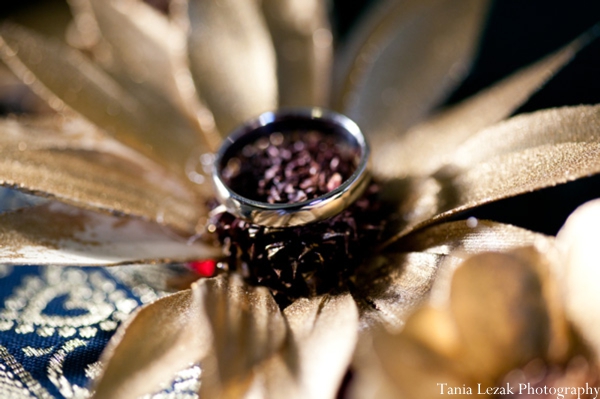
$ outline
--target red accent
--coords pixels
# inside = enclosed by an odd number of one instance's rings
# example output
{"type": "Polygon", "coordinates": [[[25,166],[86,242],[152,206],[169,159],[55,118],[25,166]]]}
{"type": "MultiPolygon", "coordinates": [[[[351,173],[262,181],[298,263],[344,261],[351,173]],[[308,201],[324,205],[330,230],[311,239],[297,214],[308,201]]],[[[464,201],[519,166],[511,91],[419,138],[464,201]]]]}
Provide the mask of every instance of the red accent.
{"type": "Polygon", "coordinates": [[[211,259],[206,260],[201,260],[189,262],[188,265],[191,269],[203,277],[210,277],[215,274],[216,266],[216,261],[211,259]]]}

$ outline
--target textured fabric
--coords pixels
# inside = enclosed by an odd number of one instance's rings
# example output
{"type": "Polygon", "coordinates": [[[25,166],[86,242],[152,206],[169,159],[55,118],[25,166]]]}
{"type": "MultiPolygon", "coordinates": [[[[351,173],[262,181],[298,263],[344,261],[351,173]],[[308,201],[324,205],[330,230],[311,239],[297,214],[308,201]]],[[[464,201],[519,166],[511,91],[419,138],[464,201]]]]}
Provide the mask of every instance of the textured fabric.
{"type": "MultiPolygon", "coordinates": [[[[142,304],[156,299],[161,293],[142,282],[136,273],[141,268],[91,268],[23,266],[15,267],[0,265],[0,398],[6,399],[37,398],[86,398],[90,396],[89,388],[91,380],[97,375],[99,367],[98,360],[102,350],[120,323],[142,304]]],[[[156,398],[193,398],[197,389],[200,370],[197,365],[182,371],[170,387],[149,397],[156,398]]]]}

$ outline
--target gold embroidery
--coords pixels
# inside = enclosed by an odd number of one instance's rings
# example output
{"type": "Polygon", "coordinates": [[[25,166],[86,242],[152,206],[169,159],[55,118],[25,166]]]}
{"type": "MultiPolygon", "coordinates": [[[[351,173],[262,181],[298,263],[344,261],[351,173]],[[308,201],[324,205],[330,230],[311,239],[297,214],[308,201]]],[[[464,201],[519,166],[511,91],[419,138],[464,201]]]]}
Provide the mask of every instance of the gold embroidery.
{"type": "Polygon", "coordinates": [[[0,312],[0,332],[12,329],[19,334],[35,333],[41,337],[49,337],[55,334],[65,338],[77,335],[83,338],[93,338],[99,329],[93,325],[98,325],[104,331],[113,331],[120,321],[124,320],[137,306],[137,302],[127,296],[125,291],[117,288],[116,284],[99,270],[88,273],[74,268],[46,267],[40,276],[26,276],[22,283],[5,302],[5,309],[0,312]],[[47,314],[45,311],[50,302],[57,299],[63,299],[65,311],[80,310],[80,315],[70,316],[47,314]]]}
{"type": "Polygon", "coordinates": [[[167,386],[163,387],[163,390],[150,395],[146,395],[139,399],[197,399],[200,386],[201,367],[195,363],[188,368],[177,373],[173,381],[167,386]]]}
{"type": "Polygon", "coordinates": [[[85,341],[78,339],[73,339],[63,344],[61,348],[52,355],[49,361],[47,371],[49,380],[55,385],[61,394],[66,398],[87,398],[91,395],[88,390],[80,387],[75,384],[71,384],[64,375],[63,368],[65,360],[68,354],[74,351],[74,350],[87,344],[85,341]]]}
{"type": "Polygon", "coordinates": [[[40,357],[52,353],[54,347],[44,348],[35,348],[28,346],[25,347],[21,349],[27,357],[40,357]]]}
{"type": "Polygon", "coordinates": [[[3,396],[10,397],[9,393],[13,392],[16,394],[11,397],[22,398],[52,399],[52,397],[23,367],[8,351],[5,347],[0,346],[0,366],[4,366],[0,370],[3,370],[3,377],[0,381],[0,392],[3,396]],[[24,387],[19,392],[18,387],[24,387]],[[11,372],[6,371],[7,366],[11,372]]]}
{"type": "Polygon", "coordinates": [[[32,398],[29,392],[23,385],[19,380],[15,379],[12,373],[8,371],[6,366],[0,363],[0,395],[5,398],[10,398],[21,399],[32,398]]]}
{"type": "Polygon", "coordinates": [[[91,380],[93,380],[99,376],[101,372],[102,368],[102,363],[99,361],[93,363],[88,365],[85,370],[85,375],[91,380]]]}
{"type": "MultiPolygon", "coordinates": [[[[125,320],[138,304],[110,278],[100,271],[55,267],[49,267],[42,270],[40,275],[24,277],[19,287],[14,287],[10,296],[5,299],[4,309],[0,310],[0,331],[11,331],[20,334],[35,334],[41,338],[58,336],[71,339],[61,346],[37,347],[26,346],[20,349],[28,357],[42,357],[50,355],[46,364],[46,371],[49,380],[66,399],[86,399],[91,395],[88,389],[69,382],[63,371],[64,364],[70,353],[86,344],[87,340],[97,335],[98,330],[111,332],[116,329],[120,321],[125,320]],[[59,299],[66,311],[76,311],[75,316],[61,316],[47,312],[48,304],[59,299]]],[[[51,395],[23,367],[4,347],[0,346],[0,398],[21,399],[52,399],[51,395]]],[[[115,267],[110,270],[111,274],[126,284],[144,304],[166,294],[157,288],[165,270],[157,268],[148,276],[141,268],[125,267],[115,267]]],[[[175,379],[162,390],[145,398],[149,399],[196,399],[199,387],[200,367],[196,364],[178,374],[175,379]]],[[[100,361],[85,366],[85,374],[91,381],[97,377],[100,369],[100,361]]],[[[0,278],[10,275],[14,269],[0,264],[0,278]]]]}

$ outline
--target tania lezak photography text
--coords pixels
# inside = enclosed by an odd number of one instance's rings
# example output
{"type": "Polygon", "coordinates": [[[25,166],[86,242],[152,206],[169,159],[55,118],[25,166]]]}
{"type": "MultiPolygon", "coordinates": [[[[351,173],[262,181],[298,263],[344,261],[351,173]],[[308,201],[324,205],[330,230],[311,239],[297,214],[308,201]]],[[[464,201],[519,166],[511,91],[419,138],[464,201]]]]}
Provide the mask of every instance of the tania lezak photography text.
{"type": "Polygon", "coordinates": [[[448,383],[438,382],[439,395],[485,395],[489,396],[516,395],[542,396],[547,398],[549,394],[559,399],[567,397],[575,397],[579,399],[582,397],[588,397],[597,399],[600,394],[600,387],[594,386],[587,383],[577,386],[537,386],[530,383],[506,383],[502,385],[490,387],[479,383],[476,387],[471,387],[464,384],[461,386],[452,386],[448,383]]]}

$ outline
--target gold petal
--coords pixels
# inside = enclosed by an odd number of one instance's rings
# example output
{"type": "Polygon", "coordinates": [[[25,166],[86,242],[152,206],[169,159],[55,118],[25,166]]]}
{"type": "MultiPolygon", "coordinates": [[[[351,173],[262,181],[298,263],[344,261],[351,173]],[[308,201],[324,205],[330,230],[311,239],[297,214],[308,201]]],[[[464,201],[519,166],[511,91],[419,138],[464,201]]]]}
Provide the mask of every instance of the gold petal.
{"type": "Polygon", "coordinates": [[[465,261],[454,274],[451,288],[450,308],[456,322],[458,333],[463,342],[462,361],[478,382],[492,383],[509,371],[532,359],[544,356],[548,348],[549,340],[549,322],[540,281],[536,272],[530,264],[515,256],[498,253],[487,253],[474,256],[465,261]]]}
{"type": "Polygon", "coordinates": [[[488,1],[474,0],[455,2],[447,0],[386,2],[366,30],[367,34],[358,38],[358,49],[352,52],[351,64],[343,74],[345,78],[335,107],[342,110],[358,123],[368,136],[375,154],[393,138],[403,133],[411,126],[423,119],[464,76],[475,51],[480,31],[486,15],[488,1]]]}
{"type": "MultiPolygon", "coordinates": [[[[198,108],[200,108],[186,58],[186,38],[184,30],[174,24],[153,8],[142,1],[128,0],[109,1],[99,0],[91,0],[73,1],[76,14],[75,21],[81,18],[86,25],[83,29],[88,28],[90,16],[92,12],[101,35],[107,43],[94,52],[96,60],[109,70],[128,91],[134,93],[137,99],[154,112],[183,120],[188,117],[190,125],[203,133],[211,148],[217,148],[220,138],[205,124],[198,125],[198,108]]],[[[202,108],[202,113],[209,112],[202,108]]]]}
{"type": "Polygon", "coordinates": [[[188,7],[191,30],[188,43],[192,74],[201,96],[207,103],[214,115],[217,126],[221,132],[226,133],[243,122],[265,111],[277,108],[276,59],[271,39],[257,2],[244,0],[231,0],[211,1],[191,0],[188,7]]]}
{"type": "Polygon", "coordinates": [[[210,355],[202,361],[203,372],[200,396],[213,398],[240,397],[247,391],[252,381],[254,368],[267,359],[282,347],[286,334],[286,326],[283,316],[269,291],[263,287],[251,287],[245,284],[239,275],[223,276],[202,280],[194,287],[195,300],[203,305],[203,310],[206,315],[206,322],[212,332],[213,341],[210,355]]]}
{"type": "Polygon", "coordinates": [[[560,278],[563,283],[564,301],[568,318],[572,321],[578,331],[592,348],[597,359],[600,359],[600,337],[597,332],[600,327],[600,319],[598,309],[600,301],[600,292],[597,286],[600,276],[600,270],[597,253],[598,243],[597,237],[600,224],[600,200],[593,200],[581,206],[573,212],[557,235],[557,242],[562,256],[558,262],[560,278]]]}
{"type": "Polygon", "coordinates": [[[568,323],[563,298],[564,287],[563,280],[557,270],[557,263],[561,257],[557,249],[556,240],[552,238],[543,242],[537,240],[535,246],[516,249],[509,253],[530,265],[533,266],[542,284],[543,295],[548,314],[550,326],[550,341],[546,357],[549,363],[564,364],[571,357],[574,343],[572,335],[572,326],[568,323]]]}
{"type": "MultiPolygon", "coordinates": [[[[553,248],[536,242],[540,248],[526,247],[506,253],[481,253],[467,259],[454,275],[451,294],[444,303],[424,305],[409,317],[402,332],[394,334],[382,329],[374,331],[372,349],[364,338],[367,348],[360,348],[355,362],[357,382],[352,388],[359,392],[353,396],[362,398],[399,397],[417,398],[438,396],[453,393],[454,386],[460,388],[459,397],[467,397],[476,392],[480,383],[484,389],[491,384],[497,383],[504,373],[537,357],[548,359],[546,349],[555,350],[558,337],[564,341],[567,325],[557,305],[556,287],[550,275],[549,263],[546,255],[553,248]],[[370,387],[374,382],[386,389],[379,392],[370,387]],[[561,333],[559,337],[551,336],[557,332],[561,333]],[[469,386],[473,393],[466,392],[469,386]]],[[[561,363],[566,359],[551,352],[549,357],[561,363]]]]}
{"type": "Polygon", "coordinates": [[[109,265],[139,263],[165,263],[210,258],[219,256],[219,251],[200,243],[192,243],[155,224],[125,217],[119,217],[100,214],[80,209],[56,202],[50,202],[35,207],[25,208],[15,212],[8,212],[0,215],[0,263],[21,264],[84,265],[109,265]]]}
{"type": "Polygon", "coordinates": [[[0,27],[0,54],[3,60],[15,73],[21,79],[47,100],[54,109],[63,109],[65,104],[83,115],[91,121],[115,136],[119,140],[177,172],[183,173],[188,159],[196,152],[209,150],[206,145],[202,146],[202,138],[199,132],[189,125],[188,121],[163,113],[152,112],[142,103],[133,97],[108,75],[76,50],[71,49],[56,41],[46,39],[19,26],[5,23],[0,27]]]}
{"type": "MultiPolygon", "coordinates": [[[[486,221],[469,220],[446,223],[424,228],[399,240],[371,262],[358,270],[353,293],[361,307],[361,321],[369,327],[382,324],[391,331],[397,331],[403,326],[407,316],[428,296],[435,280],[435,286],[447,287],[453,269],[463,259],[470,255],[491,251],[506,251],[526,246],[547,244],[551,238],[518,227],[486,221]]],[[[445,297],[446,293],[437,288],[435,301],[439,295],[445,297]]]]}
{"type": "Polygon", "coordinates": [[[274,358],[261,369],[258,379],[262,378],[263,386],[255,390],[260,397],[279,398],[283,397],[296,399],[305,398],[327,399],[335,397],[350,363],[358,335],[358,314],[355,303],[349,293],[340,295],[327,295],[308,299],[304,298],[296,301],[283,311],[291,332],[285,346],[278,356],[274,358]]]}
{"type": "Polygon", "coordinates": [[[596,133],[600,127],[600,106],[579,106],[547,110],[518,116],[482,131],[460,146],[448,164],[439,170],[430,178],[413,188],[411,195],[400,204],[399,211],[408,222],[397,236],[401,236],[419,227],[446,218],[455,214],[487,203],[568,182],[600,172],[600,136],[596,133]]]}
{"type": "Polygon", "coordinates": [[[398,178],[410,175],[426,175],[432,173],[443,164],[458,146],[472,135],[487,127],[504,119],[509,116],[546,82],[572,59],[577,52],[589,41],[587,33],[561,49],[539,61],[517,72],[470,98],[444,111],[432,118],[412,128],[404,135],[382,147],[373,160],[373,172],[384,178],[398,178]]]}
{"type": "Polygon", "coordinates": [[[156,164],[102,134],[82,119],[47,118],[40,120],[0,120],[0,185],[15,187],[22,190],[50,196],[80,207],[136,216],[168,225],[188,234],[194,234],[197,223],[205,213],[201,200],[183,183],[175,176],[167,172],[156,164]]]}
{"type": "MultiPolygon", "coordinates": [[[[413,399],[424,398],[435,398],[447,393],[447,387],[461,387],[469,386],[472,381],[465,377],[452,361],[436,352],[416,338],[406,334],[392,334],[384,330],[374,336],[373,343],[373,352],[369,355],[377,359],[367,362],[367,367],[379,367],[384,379],[384,386],[389,386],[388,392],[376,392],[371,398],[396,398],[400,397],[413,399]]],[[[364,366],[356,362],[359,373],[358,379],[366,377],[368,382],[373,381],[376,376],[370,374],[370,370],[364,370],[364,366]]],[[[456,394],[451,397],[459,398],[471,396],[467,395],[456,394]]],[[[437,322],[433,326],[440,327],[437,322]]]]}
{"type": "Polygon", "coordinates": [[[194,301],[190,289],[160,299],[138,310],[134,317],[126,324],[120,327],[109,343],[102,356],[103,371],[96,383],[94,399],[108,398],[112,399],[133,398],[152,393],[161,383],[168,382],[173,376],[191,363],[198,362],[210,346],[210,336],[205,335],[200,320],[203,310],[198,302],[194,301]]]}
{"type": "Polygon", "coordinates": [[[114,65],[109,65],[116,69],[123,68],[130,79],[151,86],[177,104],[181,104],[182,100],[175,77],[175,71],[184,65],[176,65],[183,60],[185,49],[185,37],[184,32],[170,24],[168,19],[148,5],[140,1],[123,0],[115,1],[106,1],[88,0],[103,39],[107,40],[112,52],[111,60],[114,65]]]}
{"type": "Polygon", "coordinates": [[[405,253],[391,253],[381,255],[359,270],[357,274],[353,294],[361,310],[361,321],[364,327],[371,329],[375,326],[382,325],[392,331],[398,331],[403,326],[407,316],[427,297],[437,273],[440,263],[444,260],[444,256],[438,254],[409,252],[405,253]]]}
{"type": "Polygon", "coordinates": [[[550,240],[550,237],[521,228],[510,225],[484,220],[478,220],[472,219],[445,223],[428,227],[418,231],[405,237],[394,246],[390,247],[388,251],[415,251],[443,255],[459,256],[463,258],[467,256],[489,251],[502,252],[509,251],[514,249],[538,244],[542,245],[550,240]]]}
{"type": "Polygon", "coordinates": [[[330,83],[329,79],[333,48],[332,41],[332,35],[328,21],[326,3],[319,0],[263,0],[262,5],[264,15],[271,34],[277,57],[277,69],[279,92],[279,105],[296,107],[301,106],[324,106],[327,102],[330,83]]]}

